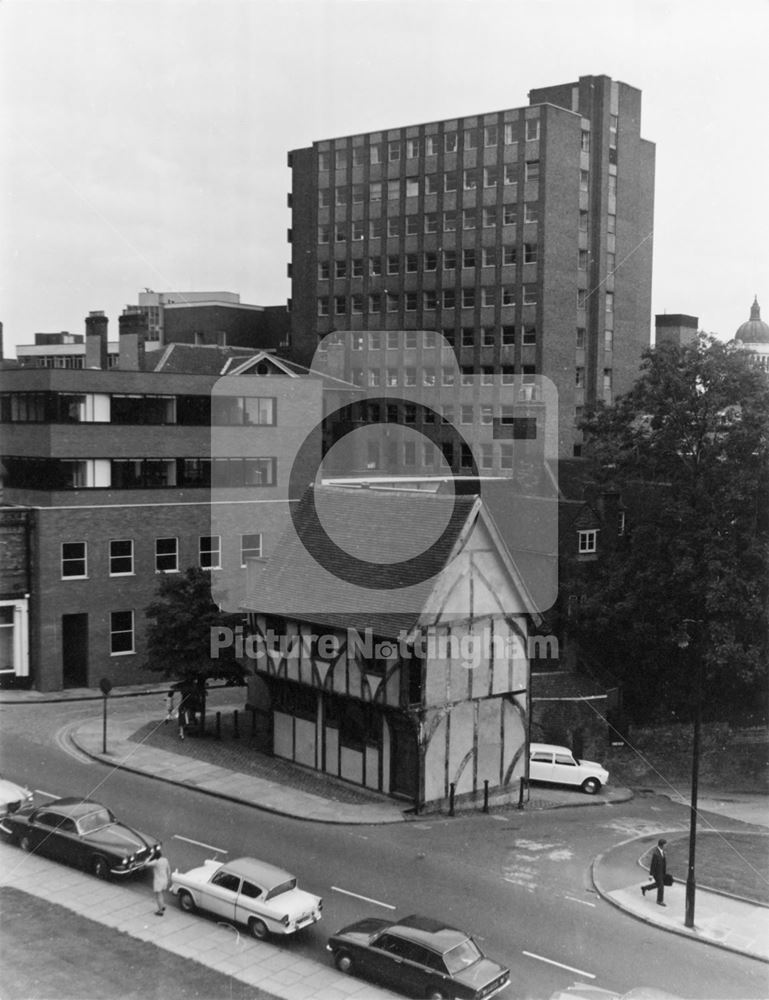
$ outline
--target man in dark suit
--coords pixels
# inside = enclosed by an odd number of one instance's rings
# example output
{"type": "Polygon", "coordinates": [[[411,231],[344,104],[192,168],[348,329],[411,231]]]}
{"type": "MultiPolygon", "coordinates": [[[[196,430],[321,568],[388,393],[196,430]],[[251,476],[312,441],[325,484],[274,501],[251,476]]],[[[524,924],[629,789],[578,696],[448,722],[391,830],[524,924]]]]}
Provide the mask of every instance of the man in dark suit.
{"type": "Polygon", "coordinates": [[[663,906],[668,905],[663,901],[666,870],[666,859],[664,848],[667,842],[665,839],[659,839],[657,844],[652,853],[650,867],[650,875],[652,880],[650,884],[641,887],[642,895],[645,895],[647,891],[656,888],[657,892],[657,897],[656,901],[658,905],[663,906]]]}

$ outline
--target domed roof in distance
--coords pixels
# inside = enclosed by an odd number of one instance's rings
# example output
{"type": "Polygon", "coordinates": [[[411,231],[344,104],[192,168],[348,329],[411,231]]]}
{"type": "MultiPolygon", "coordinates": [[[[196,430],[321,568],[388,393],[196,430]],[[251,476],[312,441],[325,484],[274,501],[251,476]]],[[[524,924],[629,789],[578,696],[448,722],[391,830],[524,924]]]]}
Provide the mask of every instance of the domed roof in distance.
{"type": "Polygon", "coordinates": [[[745,344],[769,344],[769,324],[761,320],[760,313],[760,309],[756,296],[754,302],[751,308],[749,320],[740,325],[735,335],[735,339],[740,341],[745,344]]]}

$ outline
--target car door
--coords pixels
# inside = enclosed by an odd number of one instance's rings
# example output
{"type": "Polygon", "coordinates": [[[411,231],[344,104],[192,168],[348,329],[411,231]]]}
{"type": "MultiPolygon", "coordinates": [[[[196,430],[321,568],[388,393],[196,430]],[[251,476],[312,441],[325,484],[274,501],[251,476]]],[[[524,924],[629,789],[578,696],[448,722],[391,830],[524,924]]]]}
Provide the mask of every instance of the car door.
{"type": "Polygon", "coordinates": [[[554,780],[560,783],[573,785],[581,782],[580,770],[575,759],[571,754],[565,753],[556,753],[554,767],[554,780]]]}
{"type": "Polygon", "coordinates": [[[228,920],[235,920],[236,903],[241,881],[241,877],[226,870],[219,870],[203,888],[201,895],[201,907],[228,920]]]}
{"type": "Polygon", "coordinates": [[[538,781],[553,781],[553,751],[534,750],[531,753],[529,765],[529,775],[531,780],[538,781]]]}
{"type": "Polygon", "coordinates": [[[370,975],[383,985],[391,986],[397,990],[401,991],[405,988],[403,984],[408,972],[404,973],[403,964],[404,942],[394,935],[384,932],[370,944],[365,960],[365,967],[370,975]]]}
{"type": "Polygon", "coordinates": [[[415,997],[425,997],[436,991],[440,991],[442,995],[454,995],[448,991],[450,987],[450,979],[439,974],[438,969],[442,963],[440,957],[426,948],[414,942],[403,941],[400,989],[415,997]]]}
{"type": "Polygon", "coordinates": [[[33,851],[56,859],[60,859],[59,828],[63,818],[58,814],[49,810],[41,809],[31,817],[27,832],[33,851]]]}
{"type": "Polygon", "coordinates": [[[267,909],[264,903],[265,892],[263,888],[252,881],[243,879],[236,901],[235,921],[246,925],[253,915],[264,919],[267,909]]]}

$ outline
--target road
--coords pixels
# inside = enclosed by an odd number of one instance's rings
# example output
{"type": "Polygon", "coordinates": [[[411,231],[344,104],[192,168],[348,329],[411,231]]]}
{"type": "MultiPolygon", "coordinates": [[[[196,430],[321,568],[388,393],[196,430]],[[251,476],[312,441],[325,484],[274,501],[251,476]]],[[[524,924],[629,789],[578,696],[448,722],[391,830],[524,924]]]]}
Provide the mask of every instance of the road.
{"type": "MultiPolygon", "coordinates": [[[[589,867],[592,857],[624,839],[659,829],[687,826],[686,808],[656,797],[613,806],[456,817],[426,817],[409,823],[372,827],[332,826],[289,819],[88,761],[66,742],[66,728],[102,710],[97,702],[0,706],[0,748],[3,774],[44,793],[91,796],[109,805],[121,819],[162,839],[173,866],[183,869],[197,865],[217,847],[230,856],[252,855],[288,868],[298,874],[301,886],[325,898],[324,920],[292,941],[289,947],[320,962],[329,961],[324,947],[327,934],[364,915],[402,915],[416,911],[438,916],[471,931],[485,950],[512,969],[511,998],[541,998],[578,980],[621,992],[643,984],[686,997],[719,1000],[769,997],[768,968],[762,963],[663,932],[624,915],[598,897],[590,884],[589,867]]],[[[112,702],[111,711],[133,714],[142,708],[134,698],[112,702]]],[[[148,883],[140,879],[129,891],[148,893],[148,883]]]]}

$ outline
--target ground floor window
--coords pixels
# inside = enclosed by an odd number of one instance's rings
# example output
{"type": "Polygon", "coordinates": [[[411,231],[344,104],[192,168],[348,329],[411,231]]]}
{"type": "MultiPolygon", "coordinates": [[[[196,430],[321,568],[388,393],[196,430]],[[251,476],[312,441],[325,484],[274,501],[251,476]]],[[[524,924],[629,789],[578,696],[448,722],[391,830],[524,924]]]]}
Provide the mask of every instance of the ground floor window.
{"type": "Polygon", "coordinates": [[[116,655],[134,652],[134,611],[113,611],[110,615],[110,651],[112,655],[116,655]]]}

